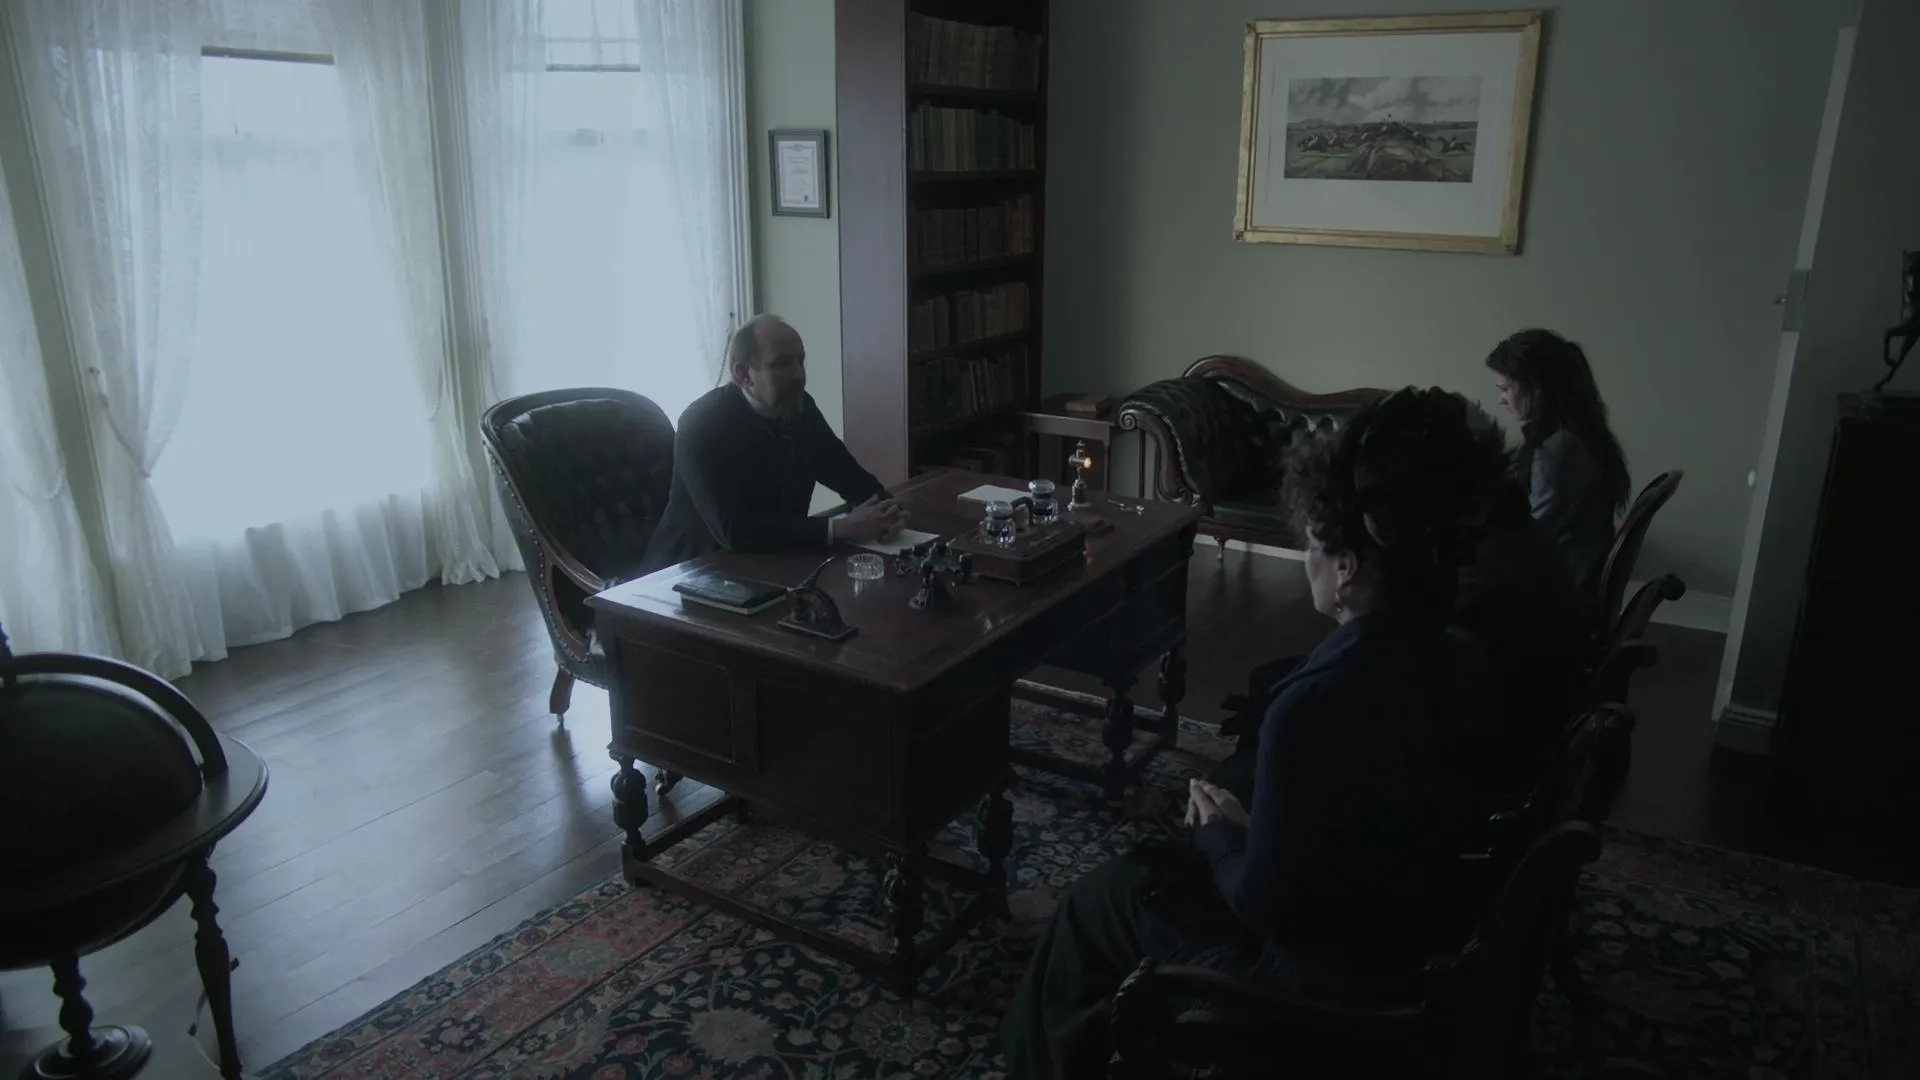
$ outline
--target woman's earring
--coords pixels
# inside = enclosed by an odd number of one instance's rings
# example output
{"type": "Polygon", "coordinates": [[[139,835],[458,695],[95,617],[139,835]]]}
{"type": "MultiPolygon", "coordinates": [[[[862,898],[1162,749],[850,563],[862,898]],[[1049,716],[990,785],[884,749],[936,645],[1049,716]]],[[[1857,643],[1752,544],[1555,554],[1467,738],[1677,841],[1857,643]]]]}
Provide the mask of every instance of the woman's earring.
{"type": "Polygon", "coordinates": [[[1343,613],[1345,609],[1344,602],[1337,598],[1333,606],[1336,613],[1343,613]]]}

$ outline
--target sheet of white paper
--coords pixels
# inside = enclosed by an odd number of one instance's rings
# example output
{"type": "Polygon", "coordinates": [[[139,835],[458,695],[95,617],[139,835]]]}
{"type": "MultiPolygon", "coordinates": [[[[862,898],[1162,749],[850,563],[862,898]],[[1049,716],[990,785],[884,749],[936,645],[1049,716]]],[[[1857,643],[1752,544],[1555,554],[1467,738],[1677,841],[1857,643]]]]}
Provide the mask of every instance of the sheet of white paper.
{"type": "Polygon", "coordinates": [[[810,141],[783,141],[778,142],[781,209],[820,209],[818,176],[817,144],[810,141]]]}
{"type": "Polygon", "coordinates": [[[1027,491],[989,485],[984,485],[959,495],[960,499],[980,502],[1003,501],[1011,502],[1017,499],[1029,497],[1027,491]]]}
{"type": "Polygon", "coordinates": [[[866,550],[888,555],[894,555],[927,541],[938,539],[938,534],[908,529],[904,529],[891,540],[863,542],[855,545],[866,550]]]}

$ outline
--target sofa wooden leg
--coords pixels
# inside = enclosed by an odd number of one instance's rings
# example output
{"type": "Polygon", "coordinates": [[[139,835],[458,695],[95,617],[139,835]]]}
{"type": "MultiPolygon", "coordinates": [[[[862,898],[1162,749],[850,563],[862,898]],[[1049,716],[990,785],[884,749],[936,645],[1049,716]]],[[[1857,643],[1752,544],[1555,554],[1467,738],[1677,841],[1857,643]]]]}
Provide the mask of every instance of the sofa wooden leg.
{"type": "Polygon", "coordinates": [[[570,704],[571,694],[576,678],[564,669],[560,669],[557,673],[550,692],[549,703],[549,711],[558,718],[563,719],[570,704]]]}

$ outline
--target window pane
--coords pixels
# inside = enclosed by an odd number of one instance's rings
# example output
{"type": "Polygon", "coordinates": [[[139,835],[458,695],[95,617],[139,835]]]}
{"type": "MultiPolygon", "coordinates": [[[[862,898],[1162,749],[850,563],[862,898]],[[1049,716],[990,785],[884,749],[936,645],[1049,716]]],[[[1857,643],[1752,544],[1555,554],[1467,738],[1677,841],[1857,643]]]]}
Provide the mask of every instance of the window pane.
{"type": "Polygon", "coordinates": [[[511,392],[585,385],[610,385],[645,393],[672,417],[710,386],[723,331],[704,326],[700,313],[707,308],[687,267],[686,244],[719,242],[690,234],[698,226],[680,214],[664,137],[663,99],[662,81],[658,76],[631,72],[549,72],[542,99],[543,139],[528,242],[523,368],[505,376],[511,392]]]}
{"type": "Polygon", "coordinates": [[[370,202],[356,164],[336,72],[332,66],[208,57],[203,66],[203,105],[206,133],[203,200],[204,217],[198,340],[186,406],[153,480],[177,537],[231,537],[242,530],[350,509],[394,494],[416,494],[428,480],[427,409],[407,357],[395,277],[378,252],[370,202]]]}

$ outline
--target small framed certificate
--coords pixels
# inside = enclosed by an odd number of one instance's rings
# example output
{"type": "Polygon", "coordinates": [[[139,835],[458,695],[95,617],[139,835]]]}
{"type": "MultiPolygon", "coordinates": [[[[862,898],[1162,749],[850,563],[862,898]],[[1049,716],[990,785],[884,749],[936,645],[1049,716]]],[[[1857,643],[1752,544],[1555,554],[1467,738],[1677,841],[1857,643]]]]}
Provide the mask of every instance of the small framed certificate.
{"type": "Polygon", "coordinates": [[[789,216],[830,217],[828,172],[827,131],[817,130],[772,130],[769,135],[773,214],[789,216]]]}

